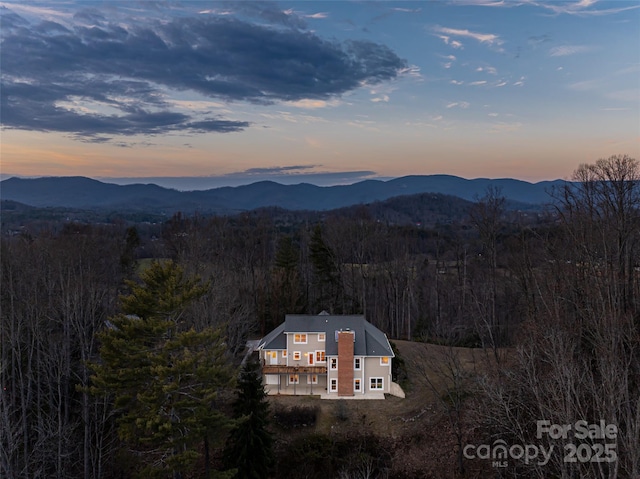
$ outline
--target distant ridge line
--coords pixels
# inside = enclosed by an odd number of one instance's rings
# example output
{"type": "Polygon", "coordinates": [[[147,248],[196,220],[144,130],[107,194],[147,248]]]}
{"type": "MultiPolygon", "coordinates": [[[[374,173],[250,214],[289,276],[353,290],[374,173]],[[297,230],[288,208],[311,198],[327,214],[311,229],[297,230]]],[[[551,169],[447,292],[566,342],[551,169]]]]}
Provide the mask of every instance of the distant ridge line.
{"type": "Polygon", "coordinates": [[[393,197],[423,193],[437,193],[454,196],[471,201],[483,196],[489,187],[498,188],[507,200],[539,206],[551,202],[550,189],[566,184],[564,180],[545,181],[534,183],[509,178],[493,179],[484,178],[466,179],[451,175],[411,175],[386,181],[370,179],[348,185],[318,186],[307,183],[287,185],[268,180],[261,181],[247,185],[218,187],[207,190],[181,191],[152,184],[138,184],[118,185],[80,176],[66,177],[21,178],[13,177],[0,182],[0,198],[38,207],[64,207],[90,209],[115,209],[123,208],[171,212],[176,211],[226,212],[248,210],[273,206],[293,210],[311,210],[322,211],[385,200],[393,197]]]}

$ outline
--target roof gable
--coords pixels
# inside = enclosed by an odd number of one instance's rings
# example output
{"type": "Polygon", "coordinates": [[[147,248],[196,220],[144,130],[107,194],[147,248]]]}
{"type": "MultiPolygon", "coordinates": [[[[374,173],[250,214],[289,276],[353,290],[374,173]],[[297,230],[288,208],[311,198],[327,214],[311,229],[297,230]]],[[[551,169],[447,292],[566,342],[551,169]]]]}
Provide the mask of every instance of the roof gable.
{"type": "Polygon", "coordinates": [[[262,349],[283,350],[287,348],[286,337],[284,333],[284,329],[285,323],[282,323],[263,338],[258,345],[257,349],[262,349]]]}
{"type": "Polygon", "coordinates": [[[324,332],[326,336],[326,343],[325,347],[326,355],[337,355],[336,331],[353,331],[355,335],[354,356],[394,356],[391,346],[385,334],[366,320],[363,315],[334,315],[323,314],[319,315],[287,315],[284,322],[263,338],[258,349],[286,349],[286,333],[319,333],[324,332]]]}

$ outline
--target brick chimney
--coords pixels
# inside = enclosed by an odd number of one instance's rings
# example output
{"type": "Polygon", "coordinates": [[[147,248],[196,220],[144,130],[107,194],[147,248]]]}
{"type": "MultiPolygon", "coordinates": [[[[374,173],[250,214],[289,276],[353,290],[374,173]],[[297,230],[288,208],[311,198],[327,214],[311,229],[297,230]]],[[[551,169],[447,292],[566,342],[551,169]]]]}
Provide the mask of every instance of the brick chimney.
{"type": "Polygon", "coordinates": [[[337,331],[338,349],[338,396],[354,396],[354,341],[355,335],[354,331],[337,331]]]}

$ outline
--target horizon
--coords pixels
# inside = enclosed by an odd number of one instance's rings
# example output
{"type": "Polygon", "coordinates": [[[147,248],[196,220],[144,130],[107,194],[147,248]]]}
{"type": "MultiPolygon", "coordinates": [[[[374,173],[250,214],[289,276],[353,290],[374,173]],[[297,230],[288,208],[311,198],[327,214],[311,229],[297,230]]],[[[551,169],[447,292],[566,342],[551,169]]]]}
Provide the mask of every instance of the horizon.
{"type": "Polygon", "coordinates": [[[447,174],[467,178],[513,178],[532,183],[570,177],[579,165],[622,153],[640,159],[640,4],[633,1],[578,0],[565,2],[484,0],[355,2],[182,2],[150,5],[119,2],[96,3],[0,1],[2,52],[0,60],[2,106],[2,168],[20,176],[84,176],[94,178],[225,178],[231,182],[252,182],[261,176],[277,178],[298,177],[340,183],[415,175],[447,174]]]}
{"type": "Polygon", "coordinates": [[[149,184],[184,192],[193,191],[200,191],[217,188],[246,186],[262,182],[271,182],[286,186],[291,186],[303,184],[308,184],[320,187],[347,186],[367,181],[375,181],[386,182],[408,177],[453,177],[469,181],[480,180],[498,181],[507,180],[520,181],[534,185],[540,183],[560,181],[568,181],[570,180],[559,178],[532,182],[518,178],[504,177],[495,178],[485,177],[468,178],[457,175],[441,174],[417,175],[406,175],[395,177],[384,177],[374,176],[348,181],[337,182],[327,178],[315,178],[299,179],[295,177],[304,175],[293,175],[277,177],[247,178],[234,178],[206,176],[194,177],[118,177],[111,178],[106,177],[93,177],[81,175],[62,175],[31,176],[7,174],[1,173],[0,182],[13,178],[26,179],[63,178],[81,177],[119,186],[149,184]]]}

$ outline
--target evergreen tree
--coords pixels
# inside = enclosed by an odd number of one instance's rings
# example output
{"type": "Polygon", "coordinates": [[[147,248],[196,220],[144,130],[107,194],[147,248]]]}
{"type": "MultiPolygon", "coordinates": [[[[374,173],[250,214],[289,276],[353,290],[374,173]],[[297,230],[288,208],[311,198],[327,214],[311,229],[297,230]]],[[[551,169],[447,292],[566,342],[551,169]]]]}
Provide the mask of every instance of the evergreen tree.
{"type": "Polygon", "coordinates": [[[310,247],[310,258],[312,262],[316,276],[322,283],[333,284],[338,281],[338,272],[336,266],[336,261],[334,252],[325,242],[322,236],[322,230],[320,225],[316,225],[311,236],[310,247]]]}
{"type": "Polygon", "coordinates": [[[297,270],[299,261],[299,248],[294,242],[292,236],[285,235],[280,238],[278,242],[275,258],[275,263],[276,267],[280,268],[289,274],[293,273],[297,270]]]}
{"type": "Polygon", "coordinates": [[[238,383],[237,397],[234,403],[234,418],[238,420],[231,433],[225,453],[225,459],[228,467],[237,469],[236,479],[258,479],[267,477],[273,465],[272,437],[267,428],[268,422],[269,406],[260,373],[260,364],[256,361],[248,361],[243,368],[238,383]]]}
{"type": "Polygon", "coordinates": [[[278,243],[271,275],[271,290],[267,301],[269,302],[268,317],[265,317],[263,334],[274,328],[281,322],[285,315],[305,312],[307,302],[304,296],[304,291],[299,270],[300,256],[300,247],[290,235],[280,237],[278,243]]]}
{"type": "Polygon", "coordinates": [[[123,270],[127,275],[132,273],[136,264],[136,249],[140,246],[141,242],[138,232],[135,226],[127,227],[124,243],[124,247],[120,259],[120,263],[123,270]]]}
{"type": "Polygon", "coordinates": [[[230,420],[214,406],[219,390],[229,386],[232,376],[226,357],[226,349],[220,331],[209,329],[195,331],[185,316],[186,306],[205,292],[207,288],[196,278],[186,278],[182,269],[172,262],[154,264],[141,275],[142,283],[128,282],[132,293],[121,298],[123,314],[110,318],[107,328],[100,333],[100,362],[93,365],[93,392],[113,395],[119,436],[128,446],[141,453],[145,467],[137,472],[144,477],[165,477],[170,474],[177,478],[190,469],[199,457],[203,445],[208,446],[209,439],[216,439],[230,420]]]}
{"type": "Polygon", "coordinates": [[[320,225],[316,225],[312,233],[309,246],[310,253],[309,254],[313,267],[318,293],[317,304],[314,305],[316,309],[326,309],[335,314],[339,314],[343,311],[344,299],[344,292],[337,260],[336,256],[331,247],[327,245],[322,236],[322,230],[320,225]]]}

